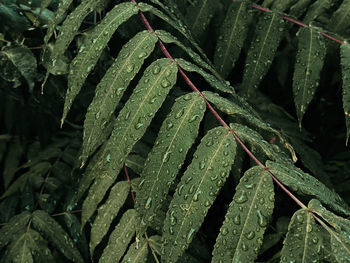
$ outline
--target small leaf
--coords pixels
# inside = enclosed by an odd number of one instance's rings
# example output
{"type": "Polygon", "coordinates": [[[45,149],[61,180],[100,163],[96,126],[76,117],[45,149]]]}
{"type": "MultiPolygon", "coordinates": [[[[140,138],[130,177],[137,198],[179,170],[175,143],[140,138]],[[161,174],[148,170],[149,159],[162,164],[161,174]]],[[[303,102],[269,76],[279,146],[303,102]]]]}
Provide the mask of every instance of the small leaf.
{"type": "Polygon", "coordinates": [[[200,1],[196,1],[195,4],[191,5],[190,6],[187,10],[185,18],[190,29],[195,38],[195,39],[200,40],[203,35],[210,22],[211,19],[214,15],[218,6],[218,4],[216,0],[204,0],[200,1]]]}
{"type": "Polygon", "coordinates": [[[310,102],[313,98],[317,88],[319,85],[320,73],[322,69],[326,50],[325,49],[325,45],[322,36],[316,31],[306,26],[299,31],[299,36],[298,51],[296,58],[293,80],[293,92],[296,109],[299,122],[299,127],[301,127],[302,119],[310,102]]]}
{"type": "Polygon", "coordinates": [[[33,263],[34,261],[32,253],[28,243],[29,243],[30,236],[30,232],[29,231],[16,237],[16,239],[10,245],[6,253],[4,258],[5,258],[4,262],[26,263],[33,263]]]}
{"type": "Polygon", "coordinates": [[[139,189],[136,198],[136,208],[140,215],[141,219],[141,225],[138,234],[142,235],[147,226],[154,226],[154,219],[161,208],[168,193],[170,186],[173,182],[186,157],[188,151],[198,134],[199,125],[203,117],[206,108],[204,100],[196,93],[189,93],[178,98],[173,106],[171,111],[167,117],[163,122],[154,146],[148,156],[140,179],[139,189]]]}
{"type": "Polygon", "coordinates": [[[230,205],[226,215],[225,220],[221,228],[214,247],[212,262],[252,262],[256,259],[258,250],[262,243],[263,235],[268,223],[268,219],[272,214],[274,206],[274,191],[272,178],[262,167],[256,166],[246,171],[240,181],[236,188],[236,192],[230,205]]]}
{"type": "Polygon", "coordinates": [[[329,0],[317,0],[309,7],[308,7],[307,11],[303,20],[304,25],[305,24],[308,24],[313,21],[329,12],[332,7],[337,1],[329,0]]]}
{"type": "Polygon", "coordinates": [[[129,262],[136,263],[144,263],[147,261],[148,251],[148,244],[146,239],[142,238],[139,240],[138,240],[131,244],[126,254],[121,262],[124,263],[131,263],[129,262]]]}
{"type": "MultiPolygon", "coordinates": [[[[109,11],[102,21],[98,24],[86,38],[81,46],[78,54],[71,63],[70,70],[68,77],[68,89],[67,91],[61,124],[62,125],[72,104],[74,99],[79,92],[85,80],[95,65],[105,47],[117,28],[124,22],[137,13],[138,9],[134,3],[130,2],[125,2],[115,6],[111,11],[109,11]]],[[[88,0],[93,3],[98,2],[94,0],[88,0]]]]}
{"type": "Polygon", "coordinates": [[[248,31],[250,22],[252,18],[252,14],[248,5],[247,1],[235,1],[231,3],[228,11],[227,11],[225,19],[220,29],[220,33],[215,50],[214,57],[214,63],[219,72],[226,78],[229,74],[234,66],[235,63],[239,56],[248,31]]]}
{"type": "Polygon", "coordinates": [[[276,13],[271,12],[262,15],[256,25],[255,37],[248,51],[243,77],[243,81],[242,86],[244,94],[250,97],[255,96],[255,92],[258,88],[259,84],[268,71],[269,69],[284,32],[284,22],[280,15],[276,13]]]}
{"type": "Polygon", "coordinates": [[[183,59],[179,58],[180,59],[176,59],[176,61],[183,70],[191,72],[196,72],[202,76],[213,88],[227,93],[235,93],[234,89],[229,85],[229,83],[219,80],[214,76],[201,69],[201,68],[196,65],[189,62],[183,59]]]}
{"type": "Polygon", "coordinates": [[[218,127],[209,131],[203,138],[195,153],[191,164],[190,164],[182,177],[169,206],[163,228],[163,239],[164,241],[161,254],[163,262],[176,262],[178,259],[188,247],[204,220],[207,213],[214,201],[218,193],[225,182],[233,163],[236,151],[236,143],[231,133],[224,127],[218,127]]]}
{"type": "Polygon", "coordinates": [[[12,180],[15,175],[15,173],[18,168],[20,162],[20,158],[22,157],[24,149],[22,144],[18,137],[15,137],[13,141],[9,146],[3,165],[4,166],[3,175],[2,174],[4,184],[4,188],[7,189],[12,180]]]}
{"type": "Polygon", "coordinates": [[[8,244],[16,234],[26,229],[28,223],[31,217],[31,213],[27,211],[22,212],[22,213],[11,218],[9,222],[3,226],[0,230],[0,248],[2,248],[8,244]]]}
{"type": "Polygon", "coordinates": [[[27,47],[23,46],[18,46],[14,47],[9,47],[4,49],[0,51],[0,76],[8,81],[19,81],[22,76],[27,82],[30,91],[33,90],[38,73],[37,72],[37,63],[36,59],[31,51],[27,47]]]}
{"type": "Polygon", "coordinates": [[[314,196],[322,202],[336,211],[346,215],[350,215],[350,210],[348,206],[338,194],[328,188],[322,183],[315,178],[296,167],[292,166],[288,166],[275,162],[267,161],[266,165],[281,183],[291,188],[292,190],[304,195],[310,196],[314,196]]]}
{"type": "Polygon", "coordinates": [[[135,154],[129,154],[125,162],[125,165],[136,173],[139,174],[141,174],[144,167],[145,158],[139,155],[135,154]]]}
{"type": "Polygon", "coordinates": [[[94,98],[89,107],[85,117],[83,143],[82,149],[81,160],[83,163],[91,153],[99,146],[98,142],[103,130],[108,123],[118,104],[130,82],[138,72],[146,59],[153,50],[158,39],[155,34],[147,30],[139,33],[126,44],[124,45],[114,63],[110,67],[98,85],[97,85],[94,98]]]}
{"type": "Polygon", "coordinates": [[[36,210],[32,215],[32,223],[33,227],[37,230],[55,246],[65,257],[74,262],[84,262],[79,252],[75,247],[73,242],[71,239],[61,226],[49,215],[45,212],[41,210],[36,210]]]}
{"type": "Polygon", "coordinates": [[[350,80],[349,76],[350,72],[350,45],[346,43],[342,45],[341,45],[340,49],[341,55],[342,77],[343,85],[342,83],[343,93],[343,105],[346,122],[347,131],[346,138],[346,144],[347,144],[350,134],[350,80]]]}
{"type": "Polygon", "coordinates": [[[287,235],[284,241],[284,245],[281,254],[281,263],[292,262],[297,262],[306,263],[314,261],[315,262],[320,262],[320,252],[322,245],[322,237],[320,233],[319,225],[317,225],[313,217],[312,213],[307,211],[307,209],[300,209],[293,214],[288,230],[287,235]]]}
{"type": "Polygon", "coordinates": [[[82,227],[86,222],[94,212],[98,204],[103,198],[108,189],[114,182],[124,164],[125,160],[138,140],[142,137],[154,116],[164,101],[168,93],[176,81],[177,73],[177,67],[175,63],[169,59],[165,58],[154,61],[145,71],[144,74],[140,80],[133,93],[119,114],[116,121],[114,129],[106,145],[98,165],[101,169],[98,176],[90,189],[89,193],[83,204],[82,219],[82,227]]]}
{"type": "Polygon", "coordinates": [[[99,207],[97,216],[93,224],[91,229],[90,246],[90,254],[93,255],[94,249],[101,241],[107,232],[112,222],[117,215],[120,209],[123,205],[129,193],[130,189],[130,184],[126,181],[119,182],[112,188],[108,198],[104,204],[99,207]]]}
{"type": "Polygon", "coordinates": [[[303,15],[312,1],[313,0],[298,0],[290,9],[289,14],[290,16],[298,18],[303,15]]]}
{"type": "Polygon", "coordinates": [[[130,209],[124,213],[119,223],[115,228],[109,238],[108,243],[103,252],[100,258],[99,263],[112,263],[117,262],[121,259],[125,252],[129,244],[135,233],[137,226],[138,219],[137,218],[137,214],[136,210],[130,209]]]}

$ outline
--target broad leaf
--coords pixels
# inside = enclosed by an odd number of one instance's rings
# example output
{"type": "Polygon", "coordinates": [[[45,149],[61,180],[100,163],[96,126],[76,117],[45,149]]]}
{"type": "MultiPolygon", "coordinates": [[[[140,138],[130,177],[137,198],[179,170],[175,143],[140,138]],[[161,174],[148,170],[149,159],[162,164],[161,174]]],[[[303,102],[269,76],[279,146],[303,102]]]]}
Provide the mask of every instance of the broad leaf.
{"type": "Polygon", "coordinates": [[[165,120],[164,120],[159,132],[158,137],[152,150],[148,156],[142,173],[138,192],[136,196],[136,208],[140,215],[141,219],[141,227],[140,234],[142,235],[148,225],[152,227],[154,219],[161,208],[164,202],[170,186],[173,182],[186,157],[188,151],[198,134],[199,125],[203,117],[206,108],[204,100],[196,93],[189,93],[178,98],[173,106],[171,111],[165,120]]]}
{"type": "Polygon", "coordinates": [[[236,192],[230,205],[226,215],[225,220],[221,228],[214,247],[212,262],[252,262],[256,259],[258,250],[262,242],[263,235],[268,223],[269,218],[272,214],[274,205],[274,191],[272,178],[263,168],[256,166],[247,170],[236,188],[236,192]]]}
{"type": "Polygon", "coordinates": [[[231,133],[224,127],[218,127],[209,131],[203,138],[194,155],[192,162],[183,175],[169,206],[163,228],[163,239],[164,241],[161,254],[164,262],[176,262],[191,242],[203,222],[206,215],[221,188],[225,182],[233,163],[236,151],[236,143],[231,133]]]}
{"type": "Polygon", "coordinates": [[[257,23],[255,33],[255,38],[252,42],[247,55],[243,77],[242,92],[249,97],[255,96],[255,90],[257,90],[262,78],[266,75],[275,55],[275,53],[278,47],[284,31],[284,22],[280,15],[276,13],[271,12],[269,13],[263,14],[257,23]]]}
{"type": "Polygon", "coordinates": [[[148,251],[148,244],[146,239],[142,238],[139,240],[138,240],[131,244],[126,254],[121,262],[122,263],[131,263],[129,262],[136,263],[144,263],[147,261],[148,251]]]}
{"type": "MultiPolygon", "coordinates": [[[[74,99],[79,92],[86,78],[94,67],[102,52],[117,28],[124,22],[137,13],[138,9],[134,2],[126,2],[115,6],[93,30],[85,39],[81,46],[78,54],[71,63],[70,70],[68,77],[68,89],[67,91],[61,124],[62,125],[72,104],[74,99]]],[[[94,0],[91,2],[98,2],[94,0]]]]}
{"type": "Polygon", "coordinates": [[[317,88],[319,85],[320,73],[323,67],[324,58],[326,50],[323,38],[318,32],[311,28],[307,27],[300,29],[299,34],[298,53],[297,51],[293,80],[293,95],[300,128],[301,126],[302,119],[310,102],[313,98],[317,88]]]}
{"type": "Polygon", "coordinates": [[[135,233],[137,226],[137,214],[136,210],[130,209],[124,213],[119,223],[115,228],[111,234],[107,245],[104,250],[99,260],[100,263],[111,263],[117,262],[121,259],[125,252],[129,244],[135,233]]]}
{"type": "Polygon", "coordinates": [[[102,239],[105,235],[110,227],[111,224],[117,215],[120,209],[123,205],[129,193],[130,189],[130,184],[126,181],[121,181],[116,184],[112,189],[106,202],[100,207],[99,207],[97,216],[93,224],[91,229],[90,246],[90,254],[93,255],[94,250],[96,246],[100,243],[102,239]]]}
{"type": "Polygon", "coordinates": [[[145,60],[153,50],[158,39],[155,34],[147,30],[139,33],[126,44],[123,47],[115,61],[110,67],[98,85],[97,85],[94,98],[90,105],[86,114],[84,125],[84,133],[81,160],[83,163],[89,156],[99,145],[99,139],[105,127],[108,123],[125,91],[131,81],[139,71],[145,60]]]}
{"type": "Polygon", "coordinates": [[[226,78],[229,74],[234,66],[235,63],[239,56],[248,31],[252,16],[251,10],[246,1],[235,1],[231,3],[231,4],[227,13],[224,21],[220,29],[220,34],[216,45],[214,57],[214,63],[219,72],[226,78]]]}
{"type": "Polygon", "coordinates": [[[87,220],[94,212],[98,204],[103,198],[108,189],[114,182],[117,177],[119,172],[123,166],[126,158],[131,151],[136,142],[142,137],[154,116],[164,101],[169,91],[176,82],[177,72],[177,67],[175,63],[169,59],[165,58],[154,61],[146,70],[143,76],[140,80],[133,93],[119,114],[116,121],[114,129],[106,145],[100,160],[99,166],[102,170],[90,189],[89,193],[83,204],[82,219],[82,225],[84,226],[87,220]]]}
{"type": "Polygon", "coordinates": [[[306,209],[301,209],[296,211],[292,217],[288,229],[287,235],[284,241],[284,245],[281,254],[281,263],[298,262],[302,263],[315,262],[320,262],[320,252],[322,245],[322,237],[320,234],[320,226],[316,224],[316,223],[311,212],[306,209]]]}

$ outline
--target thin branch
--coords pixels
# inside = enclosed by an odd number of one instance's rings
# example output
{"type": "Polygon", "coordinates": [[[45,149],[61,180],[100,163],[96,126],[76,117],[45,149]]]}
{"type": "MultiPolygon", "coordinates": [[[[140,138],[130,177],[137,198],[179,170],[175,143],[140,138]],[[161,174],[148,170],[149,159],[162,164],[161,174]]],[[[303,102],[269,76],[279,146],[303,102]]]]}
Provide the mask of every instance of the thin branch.
{"type": "Polygon", "coordinates": [[[135,205],[136,202],[133,189],[132,186],[132,184],[130,178],[128,174],[127,166],[124,164],[124,169],[125,175],[127,180],[130,185],[130,190],[131,188],[130,192],[131,192],[132,199],[135,205]]]}

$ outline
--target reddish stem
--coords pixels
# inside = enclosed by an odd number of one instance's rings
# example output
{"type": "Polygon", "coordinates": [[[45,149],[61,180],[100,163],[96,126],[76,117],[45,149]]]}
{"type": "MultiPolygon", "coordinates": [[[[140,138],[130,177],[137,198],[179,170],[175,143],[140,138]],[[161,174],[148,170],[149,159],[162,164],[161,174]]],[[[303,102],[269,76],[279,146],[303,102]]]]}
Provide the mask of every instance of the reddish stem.
{"type": "MultiPolygon", "coordinates": [[[[162,51],[166,57],[170,59],[176,63],[178,68],[179,72],[186,82],[194,92],[198,93],[204,100],[208,108],[221,124],[223,126],[227,128],[232,134],[237,142],[252,159],[256,163],[266,171],[268,172],[273,179],[297,204],[303,208],[307,207],[295,196],[281,183],[278,180],[268,168],[257,159],[254,155],[245,145],[236,134],[232,128],[224,121],[207,100],[204,95],[193,83],[178,64],[173,58],[159,38],[158,42],[162,51]]],[[[152,32],[155,32],[149,23],[147,19],[141,11],[139,11],[140,16],[145,27],[152,32]]],[[[269,9],[264,9],[262,7],[258,9],[265,11],[269,9]]],[[[129,0],[135,3],[137,2],[134,0],[129,0]]],[[[125,170],[127,168],[124,166],[125,170]]]]}
{"type": "Polygon", "coordinates": [[[127,180],[130,185],[131,189],[130,187],[131,190],[130,190],[133,202],[136,203],[136,202],[133,189],[132,186],[132,184],[130,178],[128,174],[128,171],[126,166],[124,163],[124,169],[125,175],[127,180]]]}

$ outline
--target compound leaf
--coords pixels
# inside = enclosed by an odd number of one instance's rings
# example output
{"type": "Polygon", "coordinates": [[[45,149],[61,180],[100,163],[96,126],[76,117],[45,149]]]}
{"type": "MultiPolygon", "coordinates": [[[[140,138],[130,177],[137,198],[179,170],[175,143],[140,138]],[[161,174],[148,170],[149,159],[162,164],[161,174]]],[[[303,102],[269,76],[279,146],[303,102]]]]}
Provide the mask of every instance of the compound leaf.
{"type": "Polygon", "coordinates": [[[163,235],[162,258],[164,262],[175,262],[189,245],[200,227],[208,211],[229,174],[232,165],[235,158],[236,148],[236,143],[232,135],[226,127],[218,127],[209,131],[203,138],[195,153],[191,164],[190,164],[182,177],[169,206],[163,228],[163,235]]]}
{"type": "Polygon", "coordinates": [[[104,204],[99,207],[97,216],[93,224],[91,229],[90,246],[90,254],[93,255],[94,249],[101,241],[107,232],[112,222],[117,215],[120,209],[123,205],[127,197],[130,190],[130,184],[126,181],[119,182],[112,188],[108,198],[104,204]]]}
{"type": "Polygon", "coordinates": [[[136,210],[130,209],[124,213],[119,223],[115,228],[111,234],[107,245],[104,250],[100,258],[99,263],[110,263],[119,262],[128,246],[135,233],[137,225],[138,220],[138,216],[136,210]]]}
{"type": "Polygon", "coordinates": [[[89,193],[83,204],[82,215],[82,227],[94,212],[99,202],[101,201],[108,189],[114,182],[117,177],[120,170],[123,166],[126,158],[131,151],[136,142],[142,137],[154,116],[164,101],[169,91],[176,82],[177,72],[177,65],[169,59],[165,58],[154,61],[145,71],[144,74],[127,102],[119,114],[116,121],[114,129],[106,145],[101,158],[99,166],[102,170],[90,189],[89,193]]]}
{"type": "Polygon", "coordinates": [[[294,213],[291,219],[288,229],[287,235],[284,241],[284,245],[281,254],[281,263],[292,262],[297,262],[306,263],[314,261],[316,262],[320,261],[320,252],[322,244],[322,238],[319,227],[316,223],[311,212],[306,209],[300,209],[294,213]]]}
{"type": "Polygon", "coordinates": [[[298,52],[297,52],[294,72],[293,81],[293,92],[295,105],[299,122],[299,127],[301,127],[302,119],[310,102],[313,98],[319,83],[320,75],[323,65],[325,54],[326,53],[325,46],[322,36],[316,31],[308,27],[300,29],[299,34],[298,52]]]}
{"type": "Polygon", "coordinates": [[[37,230],[55,246],[65,257],[74,262],[84,262],[79,252],[71,239],[61,226],[48,214],[41,210],[35,210],[32,215],[32,223],[33,227],[37,230]]]}
{"type": "Polygon", "coordinates": [[[108,123],[114,111],[130,82],[135,76],[143,64],[145,59],[148,57],[153,50],[158,39],[155,34],[147,30],[139,33],[126,44],[124,45],[115,61],[98,84],[96,88],[95,95],[90,105],[86,114],[84,125],[83,145],[82,148],[81,161],[84,162],[95,149],[99,146],[98,142],[103,130],[108,123]]]}
{"type": "Polygon", "coordinates": [[[75,97],[79,92],[84,82],[88,75],[94,67],[102,52],[117,28],[124,22],[137,13],[138,9],[135,3],[130,2],[127,2],[116,5],[92,31],[85,39],[77,55],[71,63],[68,78],[68,89],[66,95],[61,124],[62,125],[71,106],[75,97]]]}
{"type": "Polygon", "coordinates": [[[204,100],[196,93],[188,93],[178,98],[172,108],[170,113],[164,121],[161,127],[155,144],[148,156],[143,170],[141,175],[141,179],[138,192],[136,196],[136,208],[140,215],[141,219],[141,226],[139,234],[143,234],[147,226],[155,225],[153,221],[157,213],[161,208],[168,192],[171,184],[174,180],[185,159],[187,153],[198,134],[199,125],[203,117],[206,108],[204,100]]]}
{"type": "Polygon", "coordinates": [[[262,242],[264,232],[268,223],[268,218],[272,215],[274,204],[274,191],[272,178],[262,167],[256,166],[246,171],[240,181],[236,188],[236,192],[230,205],[226,215],[225,220],[221,228],[214,247],[212,262],[252,262],[256,259],[258,250],[262,242]]]}
{"type": "Polygon", "coordinates": [[[259,20],[257,24],[255,34],[255,38],[252,43],[248,51],[244,72],[243,77],[242,90],[247,97],[255,96],[255,92],[258,88],[258,86],[262,79],[268,71],[274,57],[275,57],[275,53],[278,47],[284,31],[284,22],[280,15],[276,13],[270,12],[263,15],[259,20]]]}
{"type": "Polygon", "coordinates": [[[252,16],[250,10],[246,1],[238,2],[240,1],[232,2],[227,13],[224,21],[220,29],[220,34],[216,46],[214,56],[214,64],[225,79],[229,74],[234,66],[235,63],[239,56],[248,31],[252,16]]]}

